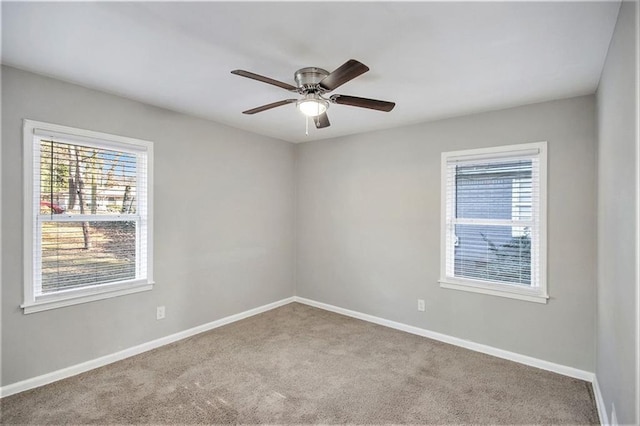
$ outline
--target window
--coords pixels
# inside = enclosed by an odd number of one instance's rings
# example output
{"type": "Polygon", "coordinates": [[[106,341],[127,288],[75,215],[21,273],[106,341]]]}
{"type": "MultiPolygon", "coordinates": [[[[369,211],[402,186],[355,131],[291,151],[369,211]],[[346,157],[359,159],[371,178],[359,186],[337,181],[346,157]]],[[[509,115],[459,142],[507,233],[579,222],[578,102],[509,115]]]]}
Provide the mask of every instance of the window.
{"type": "Polygon", "coordinates": [[[29,313],[152,289],[152,170],[153,146],[151,142],[46,123],[24,120],[25,239],[24,244],[25,271],[24,284],[24,312],[29,313]]]}
{"type": "Polygon", "coordinates": [[[546,284],[546,142],[530,144],[442,153],[442,164],[441,287],[489,294],[543,303],[548,299],[546,284]]]}

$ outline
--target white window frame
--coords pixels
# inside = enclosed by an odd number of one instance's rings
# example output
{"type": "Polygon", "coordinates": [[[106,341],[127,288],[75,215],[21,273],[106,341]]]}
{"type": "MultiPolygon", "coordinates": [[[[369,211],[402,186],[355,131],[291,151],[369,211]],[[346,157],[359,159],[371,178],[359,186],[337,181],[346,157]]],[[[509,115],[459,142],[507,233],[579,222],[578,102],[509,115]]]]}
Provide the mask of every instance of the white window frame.
{"type": "MultiPolygon", "coordinates": [[[[24,291],[24,298],[21,306],[26,314],[135,293],[152,290],[153,284],[153,142],[32,120],[23,119],[23,159],[24,199],[23,203],[24,225],[23,233],[24,273],[23,281],[24,291]],[[40,160],[39,141],[44,135],[65,142],[77,142],[85,146],[118,150],[134,153],[146,153],[146,183],[143,175],[138,177],[137,184],[139,188],[146,187],[146,200],[136,220],[140,226],[136,226],[136,247],[140,247],[139,240],[146,239],[146,259],[138,260],[136,265],[137,275],[143,278],[96,285],[88,287],[61,291],[45,295],[37,295],[35,287],[37,283],[34,251],[39,250],[41,222],[39,218],[40,206],[40,182],[34,182],[35,167],[40,168],[40,160]]],[[[96,215],[75,215],[56,215],[56,221],[91,221],[96,219],[96,215]]],[[[132,221],[131,216],[117,215],[99,215],[100,220],[119,221],[132,221]]]]}
{"type": "MultiPolygon", "coordinates": [[[[441,288],[458,290],[491,295],[540,303],[546,303],[549,297],[547,287],[547,255],[547,237],[546,233],[547,211],[547,141],[541,142],[448,152],[442,152],[441,157],[441,263],[439,284],[441,288]],[[537,261],[537,270],[536,279],[532,281],[531,287],[513,284],[505,284],[454,276],[453,272],[447,270],[447,256],[453,256],[456,242],[452,224],[448,217],[448,212],[452,212],[454,200],[449,199],[447,183],[449,179],[447,166],[453,162],[465,162],[498,160],[524,157],[537,157],[539,162],[538,177],[538,193],[533,196],[539,201],[532,206],[532,217],[535,216],[533,209],[538,209],[538,241],[536,245],[532,240],[531,254],[532,262],[532,276],[537,261]]],[[[494,220],[495,224],[515,225],[512,221],[504,221],[494,220]]]]}

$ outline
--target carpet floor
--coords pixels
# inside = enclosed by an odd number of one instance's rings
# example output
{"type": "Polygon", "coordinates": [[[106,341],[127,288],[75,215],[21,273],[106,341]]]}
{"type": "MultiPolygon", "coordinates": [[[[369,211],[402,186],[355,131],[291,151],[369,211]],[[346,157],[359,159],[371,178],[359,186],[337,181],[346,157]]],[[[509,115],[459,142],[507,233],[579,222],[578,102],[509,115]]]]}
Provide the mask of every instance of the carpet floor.
{"type": "Polygon", "coordinates": [[[48,385],[4,398],[0,402],[2,424],[141,424],[233,423],[256,424],[345,424],[598,424],[598,419],[591,384],[575,379],[296,303],[292,303],[256,316],[48,385]]]}

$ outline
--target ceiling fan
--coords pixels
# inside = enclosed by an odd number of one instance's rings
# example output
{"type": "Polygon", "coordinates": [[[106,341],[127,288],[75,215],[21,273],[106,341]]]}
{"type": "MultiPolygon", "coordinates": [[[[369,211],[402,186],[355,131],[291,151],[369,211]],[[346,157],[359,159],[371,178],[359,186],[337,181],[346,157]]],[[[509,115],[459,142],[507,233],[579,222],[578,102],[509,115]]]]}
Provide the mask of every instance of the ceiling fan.
{"type": "Polygon", "coordinates": [[[350,59],[331,73],[321,68],[313,67],[308,67],[297,70],[294,74],[295,86],[244,70],[234,70],[230,73],[270,84],[301,95],[301,99],[287,99],[260,106],[243,112],[245,114],[253,114],[295,102],[298,109],[305,115],[314,119],[315,124],[318,129],[331,126],[326,112],[330,103],[353,106],[387,112],[391,111],[396,103],[386,101],[336,94],[327,97],[323,96],[369,70],[367,66],[354,59],[350,59]]]}

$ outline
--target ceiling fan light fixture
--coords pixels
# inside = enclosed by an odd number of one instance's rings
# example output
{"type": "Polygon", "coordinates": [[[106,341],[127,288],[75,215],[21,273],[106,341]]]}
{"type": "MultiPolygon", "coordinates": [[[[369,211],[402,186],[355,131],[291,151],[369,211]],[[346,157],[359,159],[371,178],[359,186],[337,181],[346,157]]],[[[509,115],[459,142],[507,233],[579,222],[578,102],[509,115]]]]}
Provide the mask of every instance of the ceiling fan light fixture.
{"type": "Polygon", "coordinates": [[[311,94],[306,96],[305,98],[297,102],[297,106],[300,111],[305,115],[309,117],[315,117],[325,113],[328,107],[329,103],[325,100],[320,98],[316,95],[311,94]]]}

